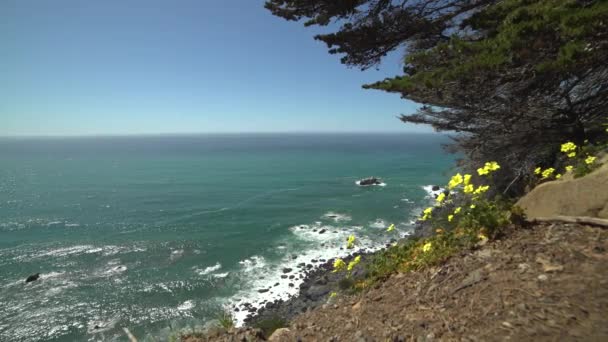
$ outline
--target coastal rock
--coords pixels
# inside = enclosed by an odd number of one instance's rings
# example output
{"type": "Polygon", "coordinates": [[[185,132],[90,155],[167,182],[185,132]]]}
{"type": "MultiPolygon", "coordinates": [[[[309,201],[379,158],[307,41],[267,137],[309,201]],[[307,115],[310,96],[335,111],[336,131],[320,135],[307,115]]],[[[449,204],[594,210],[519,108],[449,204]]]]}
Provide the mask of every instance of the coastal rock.
{"type": "Polygon", "coordinates": [[[330,291],[330,289],[326,286],[320,285],[314,285],[316,286],[311,286],[306,292],[305,296],[309,299],[314,300],[316,300],[327,295],[330,291]]]}
{"type": "Polygon", "coordinates": [[[269,337],[268,341],[273,342],[278,341],[282,341],[287,339],[289,335],[290,330],[287,328],[280,328],[276,330],[275,330],[273,334],[269,337]]]}
{"type": "Polygon", "coordinates": [[[379,185],[383,182],[379,179],[375,177],[370,177],[368,178],[362,179],[357,182],[358,185],[361,186],[379,185]]]}
{"type": "Polygon", "coordinates": [[[28,283],[33,282],[39,279],[40,277],[40,273],[38,273],[28,276],[26,280],[25,279],[25,283],[28,283]]]}
{"type": "Polygon", "coordinates": [[[519,200],[516,205],[522,208],[529,219],[562,215],[569,216],[584,216],[604,218],[608,218],[608,163],[599,169],[581,178],[573,179],[566,179],[547,182],[539,185],[526,195],[519,200]]]}
{"type": "Polygon", "coordinates": [[[282,272],[285,273],[289,273],[293,270],[290,268],[283,268],[282,272]]]}
{"type": "Polygon", "coordinates": [[[440,186],[436,185],[435,184],[432,188],[432,191],[438,191],[440,190],[440,186]]]}

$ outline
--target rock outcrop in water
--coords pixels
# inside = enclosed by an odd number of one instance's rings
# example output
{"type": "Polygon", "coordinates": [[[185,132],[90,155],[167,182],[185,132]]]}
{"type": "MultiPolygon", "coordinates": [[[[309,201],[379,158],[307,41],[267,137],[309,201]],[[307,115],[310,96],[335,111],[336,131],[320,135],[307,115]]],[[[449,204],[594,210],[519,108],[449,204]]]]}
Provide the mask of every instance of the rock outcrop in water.
{"type": "Polygon", "coordinates": [[[379,185],[383,183],[382,182],[379,178],[374,177],[370,177],[368,178],[362,179],[357,182],[358,185],[363,186],[379,185]]]}
{"type": "Polygon", "coordinates": [[[28,283],[36,281],[40,278],[40,273],[38,273],[28,276],[26,280],[25,279],[25,283],[28,283]]]}

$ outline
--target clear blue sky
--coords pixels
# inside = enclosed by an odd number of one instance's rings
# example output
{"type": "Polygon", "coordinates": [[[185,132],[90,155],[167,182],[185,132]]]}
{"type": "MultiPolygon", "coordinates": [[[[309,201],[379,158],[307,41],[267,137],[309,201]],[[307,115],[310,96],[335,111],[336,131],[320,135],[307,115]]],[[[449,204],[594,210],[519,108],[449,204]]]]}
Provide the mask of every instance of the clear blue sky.
{"type": "Polygon", "coordinates": [[[77,135],[218,132],[353,131],[398,132],[430,130],[421,126],[407,126],[396,119],[397,114],[411,112],[417,107],[393,94],[361,89],[362,84],[398,74],[401,68],[399,54],[390,57],[380,69],[363,72],[343,66],[337,56],[328,54],[325,46],[311,37],[320,29],[304,28],[301,23],[288,22],[273,16],[263,8],[264,0],[164,0],[112,0],[94,1],[72,0],[1,0],[0,9],[0,135],[77,135]]]}

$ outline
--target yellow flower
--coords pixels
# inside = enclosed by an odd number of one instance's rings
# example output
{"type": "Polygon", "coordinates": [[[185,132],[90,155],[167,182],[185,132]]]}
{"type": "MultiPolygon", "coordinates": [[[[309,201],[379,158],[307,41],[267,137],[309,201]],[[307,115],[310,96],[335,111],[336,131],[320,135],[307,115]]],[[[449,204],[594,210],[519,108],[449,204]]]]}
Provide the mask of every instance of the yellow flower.
{"type": "Polygon", "coordinates": [[[534,174],[538,174],[537,175],[541,173],[542,171],[541,167],[537,167],[534,171],[534,174]]]}
{"type": "Polygon", "coordinates": [[[461,174],[459,173],[455,174],[450,180],[448,184],[448,188],[451,189],[455,188],[463,182],[463,178],[461,174]]]}
{"type": "Polygon", "coordinates": [[[395,229],[395,225],[393,224],[392,224],[387,228],[387,232],[390,232],[394,230],[395,229]]]}
{"type": "Polygon", "coordinates": [[[430,242],[428,242],[422,246],[422,251],[426,253],[427,252],[429,252],[432,248],[432,243],[430,242]]]}
{"type": "Polygon", "coordinates": [[[494,161],[490,161],[492,162],[486,162],[483,168],[481,168],[477,169],[478,174],[481,175],[485,175],[489,174],[489,173],[497,170],[500,169],[500,165],[496,162],[494,161]]]}
{"type": "Polygon", "coordinates": [[[572,152],[566,155],[570,158],[572,158],[576,156],[576,152],[572,152]]]}
{"type": "Polygon", "coordinates": [[[441,193],[441,195],[440,193],[436,199],[437,203],[440,203],[444,201],[442,200],[444,200],[446,196],[445,193],[441,193]]]}
{"type": "Polygon", "coordinates": [[[357,256],[348,264],[347,269],[348,271],[352,271],[353,268],[360,262],[361,258],[361,256],[357,256]]]}
{"type": "Polygon", "coordinates": [[[475,209],[476,207],[475,203],[474,205],[473,203],[470,207],[470,209],[475,209]]]}
{"type": "Polygon", "coordinates": [[[557,179],[559,179],[563,176],[561,174],[557,174],[555,177],[557,179]]]}
{"type": "Polygon", "coordinates": [[[553,168],[548,168],[542,172],[542,179],[544,179],[548,178],[554,173],[555,169],[553,168]]]}
{"type": "Polygon", "coordinates": [[[354,235],[350,235],[347,240],[347,249],[351,249],[354,248],[354,244],[356,239],[354,235]]]}
{"type": "Polygon", "coordinates": [[[474,186],[472,184],[468,184],[470,185],[465,186],[463,190],[465,194],[466,193],[472,193],[474,190],[474,186]]]}
{"type": "Polygon", "coordinates": [[[488,240],[488,237],[482,233],[481,232],[478,236],[479,239],[482,240],[488,240]]]}
{"type": "Polygon", "coordinates": [[[485,168],[478,168],[477,171],[480,176],[489,174],[491,172],[485,168]]]}
{"type": "Polygon", "coordinates": [[[486,192],[489,188],[489,186],[487,185],[485,186],[479,186],[474,192],[474,194],[481,194],[486,192]]]}
{"type": "Polygon", "coordinates": [[[331,292],[329,296],[329,298],[333,298],[337,296],[337,293],[335,292],[331,292]]]}
{"type": "Polygon", "coordinates": [[[470,181],[472,177],[473,176],[469,174],[465,174],[463,178],[463,183],[465,186],[470,184],[470,181]]]}
{"type": "Polygon", "coordinates": [[[346,264],[342,259],[338,258],[334,261],[333,265],[334,269],[333,271],[334,273],[342,271],[346,268],[346,264]]]}
{"type": "Polygon", "coordinates": [[[561,152],[567,153],[572,152],[575,150],[576,150],[577,146],[572,142],[567,142],[561,145],[561,152]]]}
{"type": "Polygon", "coordinates": [[[585,159],[585,163],[589,165],[593,164],[597,158],[593,156],[589,156],[585,159]]]}
{"type": "Polygon", "coordinates": [[[451,222],[453,220],[454,216],[453,214],[449,215],[448,216],[448,221],[451,222]]]}
{"type": "Polygon", "coordinates": [[[495,171],[499,169],[500,169],[500,165],[495,161],[490,161],[492,162],[486,162],[484,168],[488,169],[490,171],[495,171]]]}
{"type": "Polygon", "coordinates": [[[424,221],[431,217],[431,214],[433,210],[433,207],[429,207],[423,211],[423,215],[421,219],[419,220],[424,221]]]}
{"type": "Polygon", "coordinates": [[[567,172],[571,172],[573,170],[573,166],[569,165],[565,167],[565,168],[567,172]]]}
{"type": "Polygon", "coordinates": [[[463,207],[458,207],[454,210],[454,214],[459,214],[461,212],[462,208],[463,207]]]}

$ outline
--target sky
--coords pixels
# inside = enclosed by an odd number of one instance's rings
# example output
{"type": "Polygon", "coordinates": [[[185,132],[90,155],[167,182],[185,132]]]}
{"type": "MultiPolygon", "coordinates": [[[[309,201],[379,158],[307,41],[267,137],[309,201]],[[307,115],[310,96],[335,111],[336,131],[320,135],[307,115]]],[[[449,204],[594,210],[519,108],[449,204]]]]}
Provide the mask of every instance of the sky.
{"type": "Polygon", "coordinates": [[[431,131],[428,127],[402,124],[396,116],[414,112],[417,106],[394,94],[362,89],[361,85],[399,74],[402,68],[400,52],[391,56],[376,70],[350,69],[340,63],[338,55],[329,55],[324,44],[313,39],[314,34],[328,29],[310,28],[272,16],[263,6],[264,0],[115,0],[93,1],[71,0],[1,0],[0,8],[0,136],[27,135],[105,135],[179,133],[278,132],[396,132],[431,131]]]}

